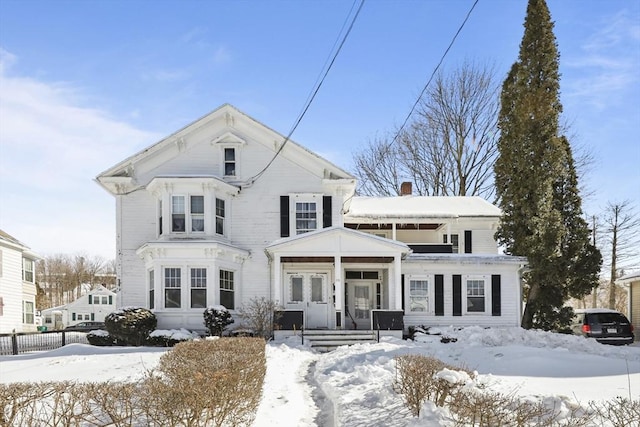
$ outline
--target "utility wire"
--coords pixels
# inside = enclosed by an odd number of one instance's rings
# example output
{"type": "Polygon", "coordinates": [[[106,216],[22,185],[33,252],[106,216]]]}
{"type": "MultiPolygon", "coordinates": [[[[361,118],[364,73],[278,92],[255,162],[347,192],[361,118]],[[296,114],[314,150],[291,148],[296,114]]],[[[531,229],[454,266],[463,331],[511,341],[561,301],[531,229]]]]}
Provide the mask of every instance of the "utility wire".
{"type": "Polygon", "coordinates": [[[445,58],[458,36],[462,30],[479,0],[475,0],[475,1],[466,15],[462,23],[453,37],[447,48],[443,54],[439,62],[433,71],[427,82],[423,88],[420,94],[414,103],[410,111],[406,117],[404,121],[400,127],[397,131],[392,141],[388,144],[387,149],[391,147],[396,141],[409,120],[413,114],[419,102],[424,95],[429,85],[433,79],[435,75],[439,69],[445,58]]]}
{"type": "MultiPolygon", "coordinates": [[[[252,185],[273,163],[282,151],[308,110],[324,81],[346,41],[364,4],[365,0],[360,0],[360,4],[355,14],[352,19],[350,24],[340,43],[327,67],[327,62],[325,62],[326,69],[319,80],[316,80],[316,84],[315,89],[310,92],[305,105],[294,124],[276,153],[263,169],[251,178],[249,180],[248,185],[252,185]]],[[[348,16],[352,13],[354,7],[358,0],[354,0],[354,2],[348,16]]],[[[340,32],[342,32],[347,21],[346,19],[340,32]]],[[[334,42],[334,49],[336,45],[334,42]]]]}

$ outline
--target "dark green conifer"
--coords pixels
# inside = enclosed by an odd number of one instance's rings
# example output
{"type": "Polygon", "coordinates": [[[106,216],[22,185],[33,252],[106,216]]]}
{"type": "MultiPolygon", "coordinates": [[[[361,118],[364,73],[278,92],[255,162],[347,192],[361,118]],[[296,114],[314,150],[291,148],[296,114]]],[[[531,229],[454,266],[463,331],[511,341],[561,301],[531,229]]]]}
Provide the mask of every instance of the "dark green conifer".
{"type": "Polygon", "coordinates": [[[568,297],[582,295],[595,286],[600,264],[600,253],[590,244],[588,227],[581,216],[581,201],[578,190],[577,178],[569,143],[564,136],[559,135],[559,120],[562,109],[559,96],[559,55],[549,10],[544,0],[529,0],[524,26],[525,30],[518,59],[513,65],[503,85],[498,123],[501,133],[498,143],[499,154],[494,169],[497,196],[503,215],[496,237],[510,255],[528,256],[530,269],[525,275],[526,287],[526,303],[522,321],[523,328],[564,329],[568,323],[571,311],[561,309],[568,297]]]}

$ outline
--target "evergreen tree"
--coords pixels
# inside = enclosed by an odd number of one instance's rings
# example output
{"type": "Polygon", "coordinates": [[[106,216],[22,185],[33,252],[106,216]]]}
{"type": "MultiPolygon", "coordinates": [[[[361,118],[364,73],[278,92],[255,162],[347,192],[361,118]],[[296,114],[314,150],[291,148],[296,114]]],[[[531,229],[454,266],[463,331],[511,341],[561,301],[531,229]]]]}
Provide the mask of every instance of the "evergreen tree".
{"type": "Polygon", "coordinates": [[[588,226],[581,216],[581,201],[578,191],[576,172],[569,143],[564,136],[559,135],[559,117],[563,110],[559,98],[559,55],[548,8],[544,0],[529,0],[518,61],[513,64],[503,85],[498,123],[501,132],[498,142],[499,154],[494,168],[496,192],[503,215],[496,236],[508,254],[528,256],[530,270],[523,276],[527,286],[525,310],[522,321],[523,328],[563,329],[569,322],[571,311],[560,309],[569,296],[580,296],[595,287],[600,264],[600,254],[590,243],[588,226]]]}

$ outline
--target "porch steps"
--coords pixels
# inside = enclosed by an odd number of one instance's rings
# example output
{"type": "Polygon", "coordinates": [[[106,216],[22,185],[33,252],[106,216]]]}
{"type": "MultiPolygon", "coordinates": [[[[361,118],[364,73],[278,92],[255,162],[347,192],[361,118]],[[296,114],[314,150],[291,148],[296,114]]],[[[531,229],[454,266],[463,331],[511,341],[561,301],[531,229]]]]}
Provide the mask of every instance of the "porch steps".
{"type": "Polygon", "coordinates": [[[372,330],[305,330],[303,334],[304,342],[314,349],[323,352],[331,351],[340,346],[347,345],[351,345],[361,343],[377,343],[377,334],[372,330]]]}

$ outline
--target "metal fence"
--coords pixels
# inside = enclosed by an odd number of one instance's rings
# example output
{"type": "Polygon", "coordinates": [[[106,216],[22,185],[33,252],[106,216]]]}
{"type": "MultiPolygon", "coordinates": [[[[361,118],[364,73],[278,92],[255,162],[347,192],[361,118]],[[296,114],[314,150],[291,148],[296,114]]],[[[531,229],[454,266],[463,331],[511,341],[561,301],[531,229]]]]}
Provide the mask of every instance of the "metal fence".
{"type": "Polygon", "coordinates": [[[85,332],[45,331],[41,332],[6,334],[0,334],[0,355],[14,355],[39,351],[53,350],[73,343],[89,344],[85,332]]]}

